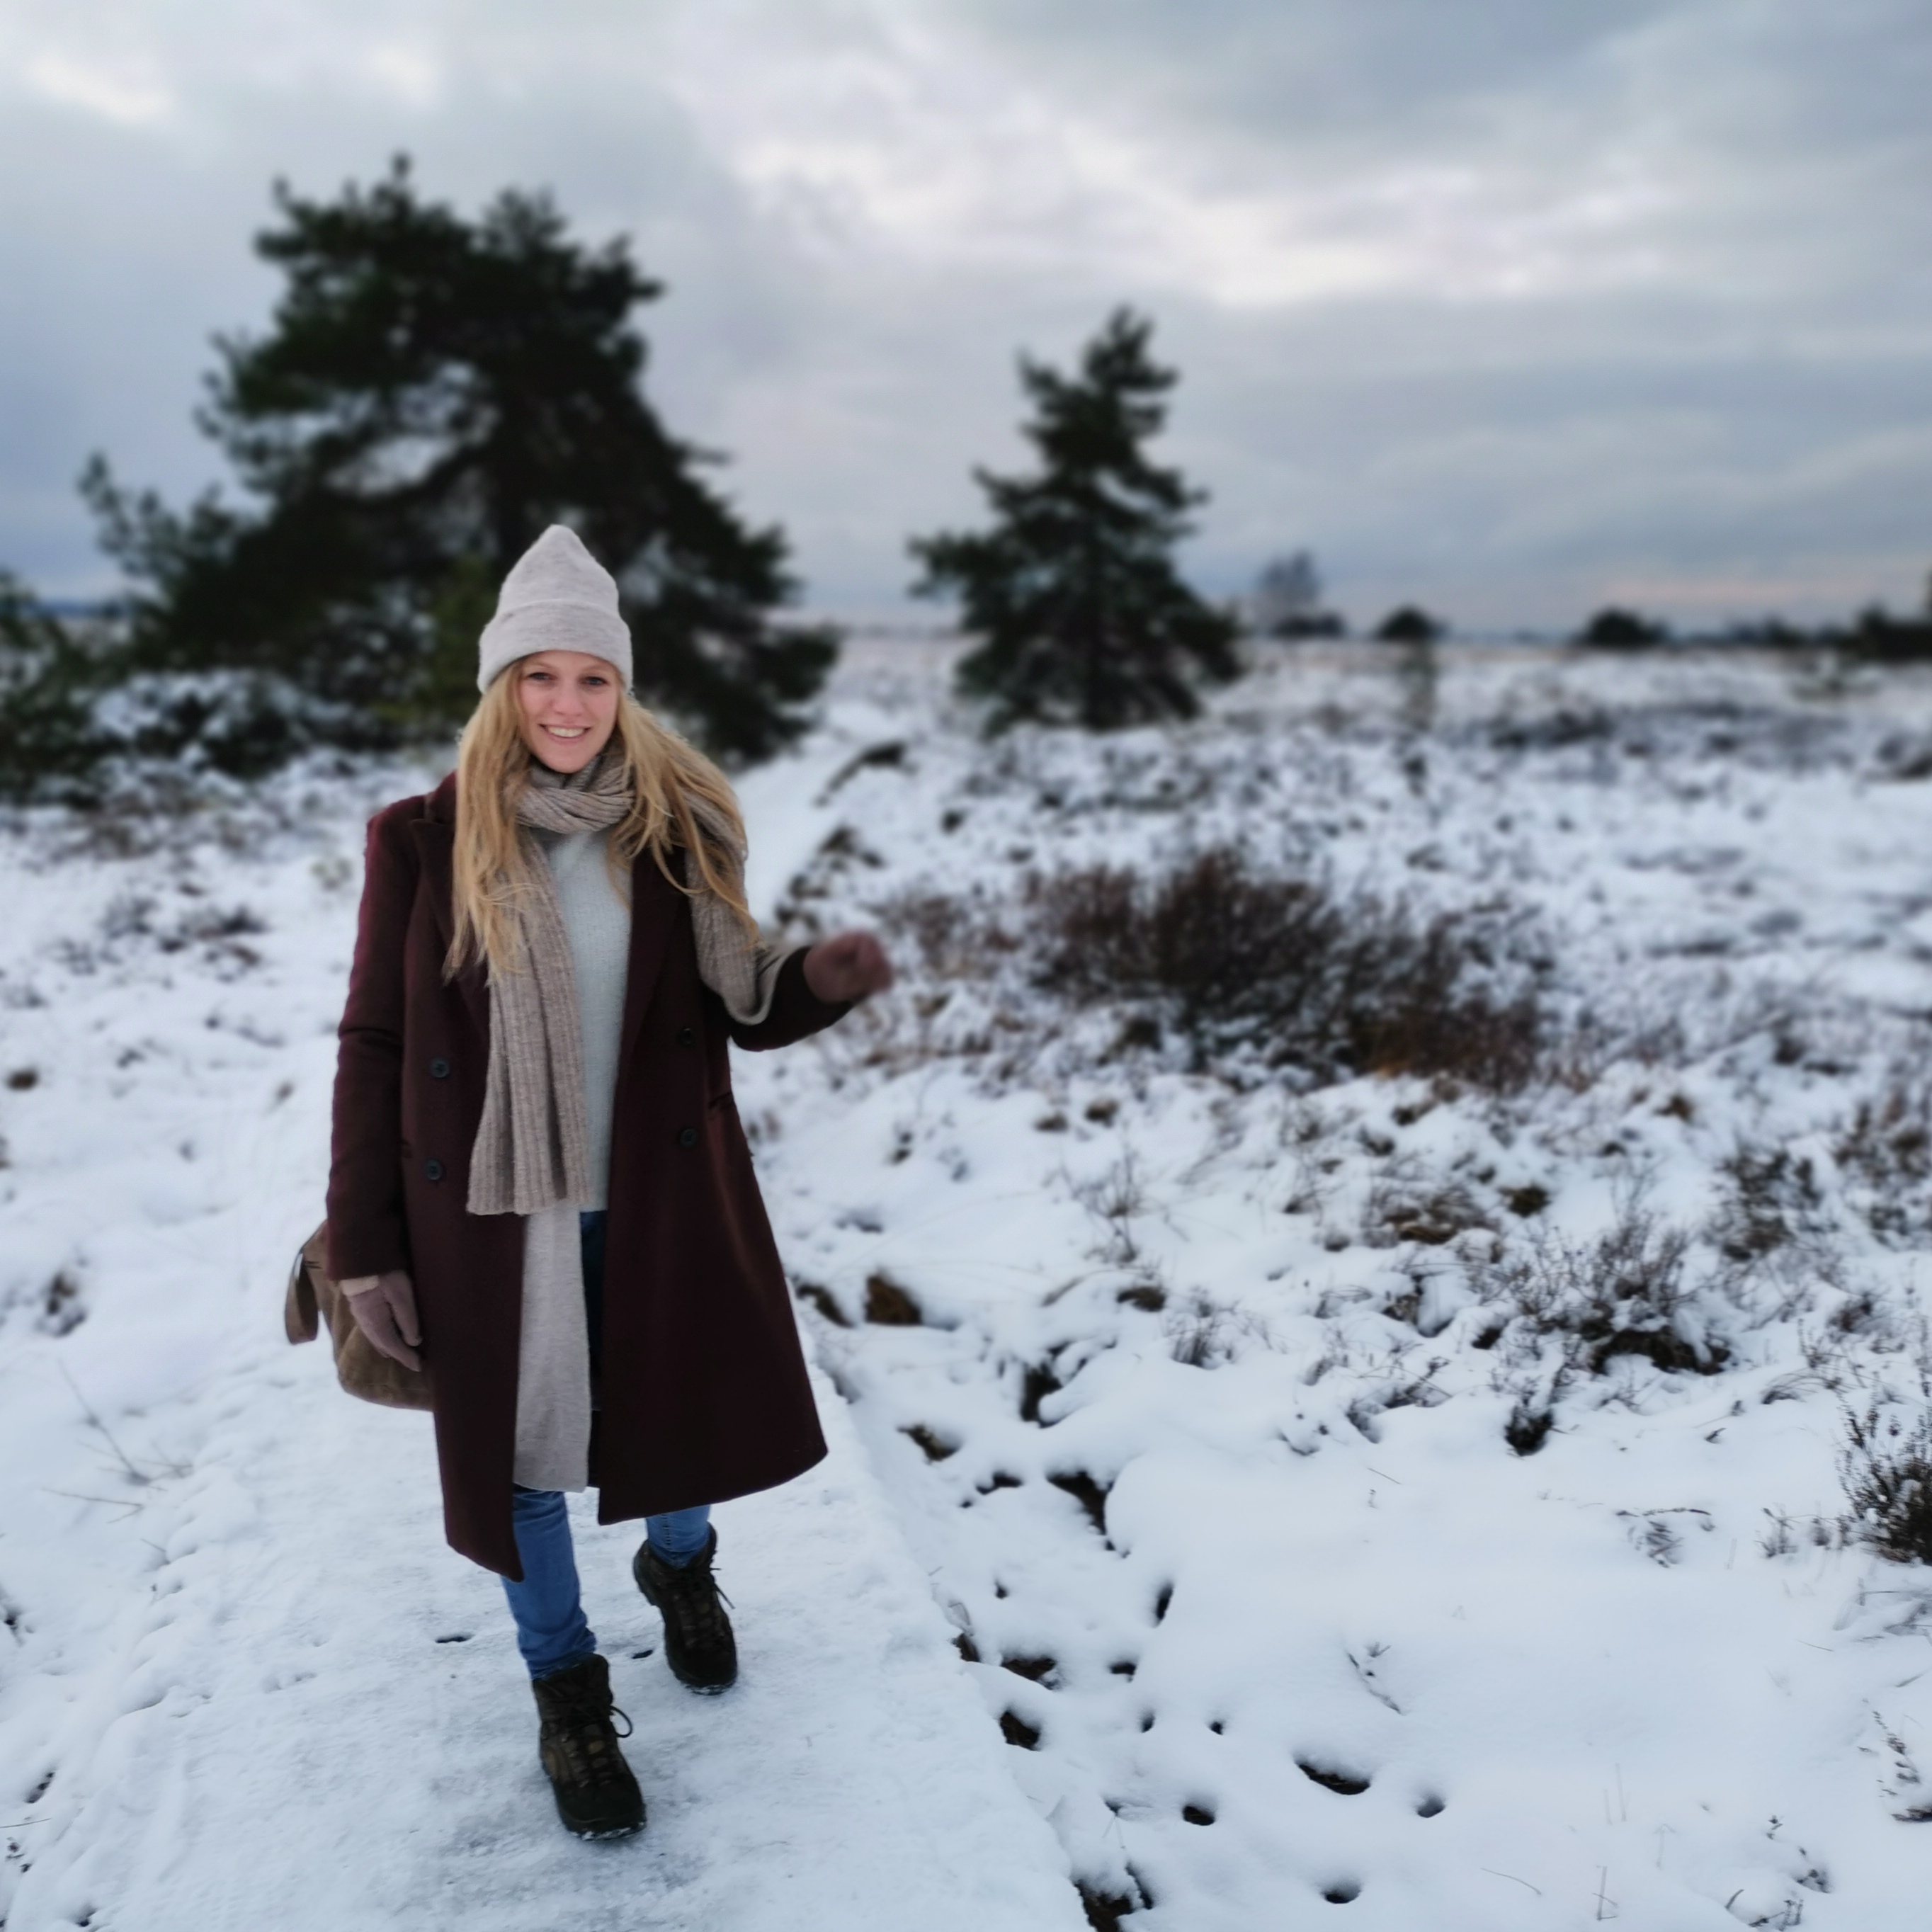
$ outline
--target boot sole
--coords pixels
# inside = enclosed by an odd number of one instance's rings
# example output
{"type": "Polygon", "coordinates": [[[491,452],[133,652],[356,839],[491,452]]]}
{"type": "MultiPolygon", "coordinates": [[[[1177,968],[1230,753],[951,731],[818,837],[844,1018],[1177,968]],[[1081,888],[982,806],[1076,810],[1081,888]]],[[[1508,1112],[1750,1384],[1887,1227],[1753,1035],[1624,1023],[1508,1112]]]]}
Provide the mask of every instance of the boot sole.
{"type": "Polygon", "coordinates": [[[554,1784],[551,1787],[554,1802],[561,1824],[574,1836],[586,1840],[616,1839],[635,1835],[644,1829],[647,1814],[641,1790],[633,1790],[636,1809],[635,1819],[614,1818],[600,1822],[593,1817],[574,1816],[554,1784]]]}
{"type": "Polygon", "coordinates": [[[608,1826],[583,1826],[574,1823],[566,1817],[562,1821],[573,1836],[586,1841],[614,1841],[638,1835],[646,1828],[642,1820],[634,1824],[608,1826]]]}
{"type": "Polygon", "coordinates": [[[587,1840],[617,1839],[635,1835],[645,1829],[646,1811],[640,1790],[636,1794],[638,1809],[635,1820],[602,1822],[573,1816],[553,1785],[553,1798],[560,1822],[573,1836],[587,1840]]]}

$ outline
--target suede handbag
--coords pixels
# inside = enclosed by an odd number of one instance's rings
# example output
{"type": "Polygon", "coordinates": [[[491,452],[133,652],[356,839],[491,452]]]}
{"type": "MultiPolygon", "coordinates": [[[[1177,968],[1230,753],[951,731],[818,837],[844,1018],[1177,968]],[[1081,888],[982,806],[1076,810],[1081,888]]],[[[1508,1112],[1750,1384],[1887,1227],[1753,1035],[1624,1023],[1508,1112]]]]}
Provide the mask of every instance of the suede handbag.
{"type": "Polygon", "coordinates": [[[376,1348],[356,1321],[350,1300],[328,1271],[326,1221],[310,1235],[296,1256],[289,1276],[284,1305],[285,1332],[291,1344],[314,1341],[325,1321],[330,1334],[338,1379],[346,1392],[363,1400],[392,1408],[428,1410],[432,1406],[427,1376],[407,1368],[376,1348]]]}

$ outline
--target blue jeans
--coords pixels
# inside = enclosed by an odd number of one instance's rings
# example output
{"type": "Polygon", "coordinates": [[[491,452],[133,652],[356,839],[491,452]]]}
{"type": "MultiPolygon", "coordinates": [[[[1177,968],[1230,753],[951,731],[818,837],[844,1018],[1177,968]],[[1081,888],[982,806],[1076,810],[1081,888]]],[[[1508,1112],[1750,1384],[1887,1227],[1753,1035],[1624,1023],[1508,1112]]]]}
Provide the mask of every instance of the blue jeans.
{"type": "MultiPolygon", "coordinates": [[[[596,1640],[584,1615],[564,1493],[517,1487],[512,1495],[513,1527],[524,1576],[520,1582],[504,1579],[504,1589],[515,1622],[519,1651],[533,1681],[584,1661],[596,1652],[596,1640]]],[[[653,1550],[664,1562],[680,1568],[705,1547],[709,1538],[709,1506],[699,1506],[646,1518],[646,1536],[653,1550]]],[[[604,1221],[602,1210],[581,1215],[583,1262],[593,1378],[599,1357],[604,1221]]]]}

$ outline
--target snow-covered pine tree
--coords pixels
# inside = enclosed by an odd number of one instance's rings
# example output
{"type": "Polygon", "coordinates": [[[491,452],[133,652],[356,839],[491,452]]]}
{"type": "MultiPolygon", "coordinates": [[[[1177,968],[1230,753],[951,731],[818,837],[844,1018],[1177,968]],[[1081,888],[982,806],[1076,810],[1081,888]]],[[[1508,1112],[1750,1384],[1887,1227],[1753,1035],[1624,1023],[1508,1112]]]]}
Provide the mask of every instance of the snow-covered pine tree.
{"type": "Polygon", "coordinates": [[[1176,471],[1150,464],[1142,446],[1162,428],[1174,374],[1150,359],[1150,322],[1121,308],[1084,350],[1076,377],[1022,356],[1020,378],[1034,413],[1023,430],[1041,458],[1038,472],[1020,477],[974,472],[994,512],[990,530],[914,538],[909,546],[925,568],[915,594],[958,598],[967,632],[979,640],[956,674],[962,694],[989,700],[994,729],[1028,718],[1106,728],[1196,712],[1198,682],[1228,682],[1239,674],[1235,617],[1203,602],[1179,578],[1172,553],[1192,527],[1186,512],[1205,498],[1176,471]]]}

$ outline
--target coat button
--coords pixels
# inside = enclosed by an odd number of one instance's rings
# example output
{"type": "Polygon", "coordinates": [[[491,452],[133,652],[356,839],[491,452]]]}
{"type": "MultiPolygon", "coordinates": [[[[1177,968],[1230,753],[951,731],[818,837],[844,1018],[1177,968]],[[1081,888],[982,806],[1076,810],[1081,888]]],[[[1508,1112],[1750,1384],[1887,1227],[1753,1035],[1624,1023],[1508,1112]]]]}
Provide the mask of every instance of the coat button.
{"type": "Polygon", "coordinates": [[[447,1058],[439,1056],[432,1058],[429,1064],[429,1070],[432,1077],[439,1080],[447,1078],[451,1073],[451,1064],[447,1058]]]}
{"type": "Polygon", "coordinates": [[[438,1160],[432,1158],[424,1161],[424,1176],[432,1183],[439,1181],[443,1178],[444,1170],[442,1164],[438,1160]]]}
{"type": "Polygon", "coordinates": [[[694,1126],[686,1126],[680,1130],[677,1138],[680,1147],[688,1150],[694,1147],[698,1138],[697,1130],[694,1126]]]}
{"type": "Polygon", "coordinates": [[[696,1036],[694,1028],[687,1024],[680,1028],[676,1037],[679,1046],[688,1047],[695,1044],[696,1036]]]}

